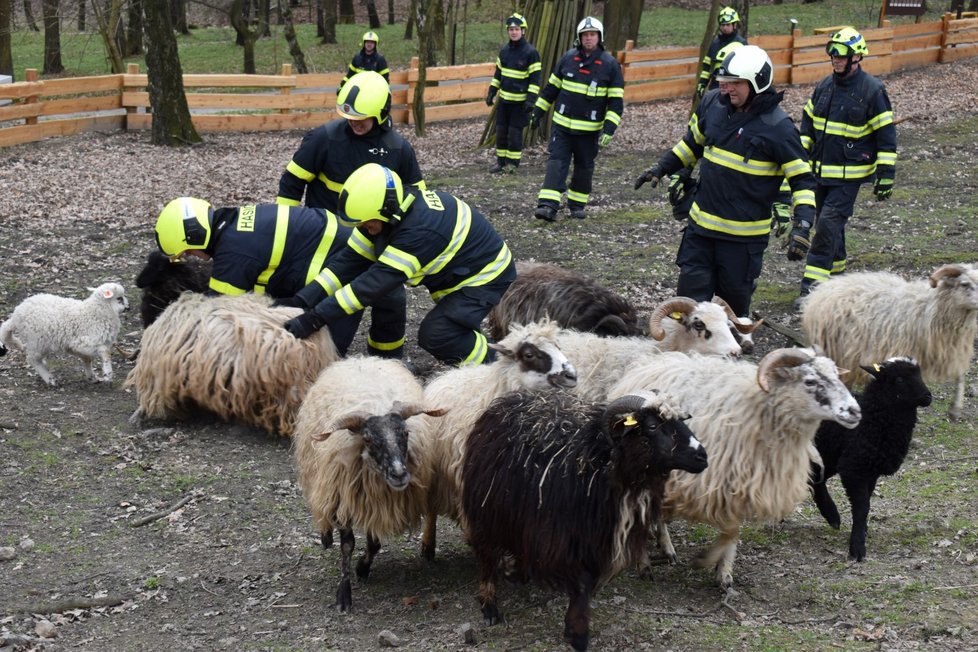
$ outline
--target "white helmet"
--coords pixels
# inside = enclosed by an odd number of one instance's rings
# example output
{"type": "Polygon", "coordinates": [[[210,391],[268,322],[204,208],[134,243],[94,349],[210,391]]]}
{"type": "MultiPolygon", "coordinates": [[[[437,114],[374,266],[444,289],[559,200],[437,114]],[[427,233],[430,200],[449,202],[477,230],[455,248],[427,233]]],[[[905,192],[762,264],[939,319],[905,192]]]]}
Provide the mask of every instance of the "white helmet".
{"type": "Polygon", "coordinates": [[[599,44],[603,42],[603,31],[604,33],[603,25],[600,20],[592,16],[587,16],[578,24],[576,32],[579,40],[581,33],[588,31],[594,31],[598,32],[599,38],[599,44]]]}
{"type": "Polygon", "coordinates": [[[769,88],[773,79],[773,65],[766,51],[755,45],[747,45],[733,51],[723,62],[717,70],[716,78],[718,82],[725,82],[741,80],[748,81],[756,93],[760,93],[769,88]]]}

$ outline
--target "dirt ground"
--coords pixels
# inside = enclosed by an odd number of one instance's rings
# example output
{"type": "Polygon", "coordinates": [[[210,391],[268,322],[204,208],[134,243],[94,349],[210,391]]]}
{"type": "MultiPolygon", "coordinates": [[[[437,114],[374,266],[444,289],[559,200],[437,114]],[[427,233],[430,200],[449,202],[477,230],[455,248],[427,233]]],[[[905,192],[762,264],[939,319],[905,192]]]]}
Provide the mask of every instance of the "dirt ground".
{"type": "MultiPolygon", "coordinates": [[[[418,559],[418,532],[385,543],[369,582],[354,584],[354,611],[343,616],[334,609],[339,549],[323,550],[297,486],[288,442],[246,427],[207,419],[127,425],[137,399],[120,387],[132,364],[117,355],[112,383],[89,384],[70,358],[51,364],[60,387],[45,387],[14,351],[0,361],[0,616],[0,650],[367,650],[395,644],[406,649],[560,649],[565,597],[544,588],[503,584],[499,593],[506,624],[485,627],[475,601],[477,566],[453,523],[441,523],[438,556],[430,567],[418,559]]],[[[978,650],[978,439],[974,430],[978,404],[972,374],[964,421],[952,424],[945,416],[952,387],[933,386],[937,402],[923,412],[910,455],[899,474],[881,481],[873,500],[866,562],[847,563],[848,511],[837,480],[829,485],[843,510],[843,530],[830,530],[810,503],[781,523],[751,525],[744,530],[733,590],[726,594],[687,561],[713,536],[708,527],[673,525],[680,564],[656,567],[652,582],[626,572],[598,593],[593,603],[593,649],[724,650],[978,650]]],[[[26,297],[41,291],[82,298],[86,288],[111,279],[126,284],[135,309],[140,297],[132,282],[151,246],[154,217],[168,199],[189,193],[223,206],[273,201],[280,172],[302,134],[207,135],[203,146],[178,150],[153,148],[146,133],[77,136],[0,151],[0,317],[26,297]]],[[[674,291],[680,225],[669,216],[664,190],[633,192],[632,179],[683,134],[685,103],[669,102],[627,109],[620,134],[600,157],[588,219],[544,224],[530,217],[547,155],[539,144],[528,150],[519,176],[488,176],[490,154],[476,148],[481,123],[435,125],[424,139],[411,135],[430,186],[452,191],[492,218],[518,258],[552,261],[582,271],[628,297],[644,312],[674,291]]],[[[890,77],[887,81],[901,125],[897,189],[890,203],[875,203],[865,191],[851,225],[849,270],[886,269],[920,279],[945,262],[976,262],[978,122],[973,61],[890,77]]],[[[791,309],[802,267],[785,262],[779,243],[772,241],[753,307],[768,320],[796,328],[791,309]]],[[[138,309],[125,314],[120,345],[131,350],[140,344],[138,309]]],[[[409,336],[431,302],[423,292],[411,291],[409,336]]],[[[785,344],[784,337],[764,328],[754,358],[785,344]]],[[[785,106],[796,117],[811,88],[789,88],[785,106]]],[[[439,366],[410,340],[410,355],[426,375],[439,366]]]]}

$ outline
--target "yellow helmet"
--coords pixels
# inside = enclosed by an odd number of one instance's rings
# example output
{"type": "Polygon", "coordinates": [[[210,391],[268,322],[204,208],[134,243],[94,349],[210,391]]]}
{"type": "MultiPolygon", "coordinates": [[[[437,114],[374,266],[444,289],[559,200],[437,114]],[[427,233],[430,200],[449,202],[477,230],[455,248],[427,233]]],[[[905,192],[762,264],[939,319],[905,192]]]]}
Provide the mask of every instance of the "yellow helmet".
{"type": "Polygon", "coordinates": [[[169,256],[176,256],[189,249],[206,249],[210,241],[212,208],[210,204],[204,200],[191,197],[180,197],[169,202],[158,217],[155,229],[158,246],[163,253],[169,256]]]}
{"type": "Polygon", "coordinates": [[[527,28],[527,23],[526,19],[522,15],[518,13],[514,13],[504,20],[507,27],[519,27],[525,31],[527,28]]]}
{"type": "Polygon", "coordinates": [[[826,51],[830,56],[847,57],[856,54],[866,56],[869,52],[864,37],[855,29],[851,27],[845,27],[832,35],[826,46],[826,51]]]}
{"type": "Polygon", "coordinates": [[[386,222],[396,221],[400,216],[400,208],[404,198],[402,181],[396,172],[376,163],[368,163],[354,171],[347,179],[339,193],[338,204],[338,213],[347,221],[358,223],[374,219],[386,222]]]}
{"type": "Polygon", "coordinates": [[[718,18],[718,24],[721,25],[735,23],[740,23],[739,15],[735,9],[731,7],[724,7],[719,11],[718,18]]]}
{"type": "Polygon", "coordinates": [[[344,118],[352,120],[361,120],[372,117],[376,119],[379,125],[383,125],[388,121],[390,108],[392,99],[388,82],[379,73],[372,71],[364,71],[351,76],[338,93],[336,112],[344,118]]]}
{"type": "Polygon", "coordinates": [[[379,47],[379,37],[375,32],[371,31],[366,31],[363,35],[361,39],[361,48],[363,47],[366,41],[372,41],[375,43],[375,47],[379,47]]]}
{"type": "Polygon", "coordinates": [[[735,50],[746,45],[738,41],[732,41],[718,50],[714,62],[713,71],[716,72],[720,67],[728,56],[735,50]]]}

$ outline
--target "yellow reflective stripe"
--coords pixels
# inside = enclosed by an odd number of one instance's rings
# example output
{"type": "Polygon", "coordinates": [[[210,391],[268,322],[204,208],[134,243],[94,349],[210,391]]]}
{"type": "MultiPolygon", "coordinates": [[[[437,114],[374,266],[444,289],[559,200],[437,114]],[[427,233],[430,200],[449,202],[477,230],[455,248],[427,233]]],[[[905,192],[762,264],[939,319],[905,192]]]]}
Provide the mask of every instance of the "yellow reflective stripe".
{"type": "Polygon", "coordinates": [[[801,141],[802,145],[806,152],[810,152],[812,148],[814,141],[812,137],[804,135],[801,135],[801,141]]]}
{"type": "Polygon", "coordinates": [[[409,274],[409,283],[416,286],[423,276],[436,274],[442,271],[461,249],[467,237],[471,227],[471,208],[462,200],[455,198],[456,206],[456,220],[451,238],[444,250],[435,257],[426,265],[418,270],[417,275],[409,274]]]}
{"type": "Polygon", "coordinates": [[[532,83],[528,85],[528,92],[538,96],[540,89],[539,85],[532,83]]]}
{"type": "Polygon", "coordinates": [[[301,201],[280,196],[277,196],[275,200],[275,204],[290,206],[299,206],[301,201]]]}
{"type": "Polygon", "coordinates": [[[894,152],[885,152],[881,151],[877,153],[877,165],[895,165],[897,158],[897,154],[894,152]]]}
{"type": "Polygon", "coordinates": [[[477,331],[473,331],[476,340],[473,349],[466,358],[459,363],[459,366],[466,366],[480,364],[484,361],[488,351],[488,345],[486,337],[482,333],[477,331]]]}
{"type": "Polygon", "coordinates": [[[426,190],[426,184],[423,179],[415,183],[410,185],[419,189],[420,190],[426,190]]]}
{"type": "Polygon", "coordinates": [[[705,141],[705,137],[698,125],[698,118],[694,112],[688,123],[689,127],[689,131],[692,133],[695,143],[702,145],[705,141]]]}
{"type": "Polygon", "coordinates": [[[420,261],[416,257],[409,253],[392,246],[387,246],[378,261],[401,272],[409,279],[415,276],[421,267],[420,261]]]}
{"type": "Polygon", "coordinates": [[[334,296],[339,307],[347,314],[353,314],[363,309],[364,307],[357,297],[351,285],[344,285],[334,296]]]}
{"type": "Polygon", "coordinates": [[[561,198],[561,193],[555,190],[543,188],[542,187],[538,193],[538,200],[550,200],[559,203],[561,198]]]}
{"type": "Polygon", "coordinates": [[[607,96],[610,98],[624,98],[624,89],[619,87],[607,87],[607,96]]]}
{"type": "Polygon", "coordinates": [[[343,184],[332,180],[327,177],[325,173],[320,173],[317,178],[330,190],[339,193],[342,188],[343,184]]]}
{"type": "Polygon", "coordinates": [[[306,170],[293,161],[294,160],[289,162],[286,169],[290,173],[308,183],[315,178],[315,173],[306,170]]]}
{"type": "Polygon", "coordinates": [[[567,193],[567,197],[569,201],[574,201],[579,203],[586,204],[589,198],[589,194],[585,194],[568,189],[567,193]]]}
{"type": "Polygon", "coordinates": [[[786,179],[782,186],[787,180],[787,178],[792,178],[799,175],[811,173],[811,167],[807,161],[800,159],[795,159],[782,165],[782,170],[786,179]]]}
{"type": "Polygon", "coordinates": [[[497,58],[497,67],[498,65],[502,76],[513,79],[521,80],[529,77],[530,69],[525,70],[513,69],[500,66],[497,58]]]}
{"type": "Polygon", "coordinates": [[[792,193],[792,206],[796,207],[800,205],[806,205],[815,206],[815,193],[811,190],[804,189],[792,193]]]}
{"type": "Polygon", "coordinates": [[[840,122],[829,121],[824,118],[812,116],[813,125],[818,131],[822,131],[828,135],[839,136],[852,139],[862,138],[870,135],[874,129],[869,124],[859,125],[852,125],[840,122]]]}
{"type": "Polygon", "coordinates": [[[512,255],[505,242],[494,260],[485,266],[475,274],[465,279],[453,287],[431,293],[432,299],[436,301],[445,296],[464,287],[475,287],[487,284],[499,276],[512,263],[512,255]]]}
{"type": "Polygon", "coordinates": [[[558,76],[554,73],[551,73],[550,78],[549,76],[548,82],[558,88],[562,88],[563,80],[558,76]]]}
{"type": "Polygon", "coordinates": [[[601,130],[603,125],[603,118],[600,122],[595,122],[571,119],[559,113],[554,113],[553,118],[553,122],[570,130],[592,132],[601,130]]]}
{"type": "Polygon", "coordinates": [[[490,81],[490,87],[498,89],[500,86],[500,82],[494,78],[490,81]]]}
{"type": "Polygon", "coordinates": [[[620,97],[624,96],[622,89],[615,89],[607,87],[597,86],[592,86],[588,84],[573,81],[569,80],[564,80],[563,89],[571,93],[583,95],[590,97],[611,97],[616,96],[611,91],[621,91],[620,97]]]}
{"type": "Polygon", "coordinates": [[[314,278],[315,282],[323,288],[328,296],[333,295],[342,285],[336,275],[329,269],[329,268],[325,268],[314,278]]]}
{"type": "Polygon", "coordinates": [[[821,178],[857,179],[864,178],[876,172],[876,164],[853,166],[827,165],[821,165],[816,162],[817,172],[821,178]]]}
{"type": "Polygon", "coordinates": [[[290,206],[278,205],[275,229],[270,257],[267,267],[259,274],[254,291],[257,293],[264,293],[264,286],[266,286],[270,278],[275,272],[281,261],[283,255],[288,227],[290,210],[290,206]]]}
{"type": "Polygon", "coordinates": [[[608,110],[605,115],[605,121],[610,122],[616,126],[620,124],[621,120],[621,115],[616,112],[608,110]]]}
{"type": "Polygon", "coordinates": [[[373,262],[377,262],[377,258],[374,252],[373,243],[358,229],[354,229],[351,235],[347,241],[347,245],[363,257],[373,262]]]}
{"type": "Polygon", "coordinates": [[[392,351],[401,348],[405,342],[405,338],[403,337],[398,340],[391,342],[379,342],[373,339],[368,336],[367,341],[368,345],[370,348],[382,351],[392,351]]]}
{"type": "Polygon", "coordinates": [[[390,69],[389,71],[389,67],[378,71],[377,72],[383,76],[385,75],[389,75],[390,69]]]}
{"type": "Polygon", "coordinates": [[[806,265],[804,273],[804,278],[819,281],[823,281],[828,279],[830,275],[830,270],[810,265],[806,265]]]}
{"type": "Polygon", "coordinates": [[[702,210],[695,201],[690,211],[691,218],[698,224],[706,229],[743,237],[764,235],[770,232],[771,216],[767,215],[762,220],[748,221],[741,221],[725,219],[719,216],[710,214],[702,210]]]}
{"type": "Polygon", "coordinates": [[[893,111],[887,110],[869,119],[868,123],[874,131],[893,123],[893,111]]]}
{"type": "Polygon", "coordinates": [[[832,267],[831,274],[839,274],[844,272],[846,268],[846,263],[845,259],[840,261],[834,261],[832,267]]]}
{"type": "Polygon", "coordinates": [[[220,281],[212,277],[209,281],[209,288],[214,291],[224,295],[240,295],[245,294],[247,290],[239,288],[223,281],[220,281]]]}
{"type": "Polygon", "coordinates": [[[308,285],[318,274],[322,269],[338,228],[338,222],[335,218],[330,220],[330,214],[326,214],[326,228],[318,246],[315,251],[308,268],[305,283],[308,285]]]}
{"type": "Polygon", "coordinates": [[[780,166],[776,163],[771,161],[751,160],[745,163],[743,155],[716,147],[708,147],[704,152],[704,157],[709,161],[720,166],[756,176],[781,176],[780,166]]]}
{"type": "Polygon", "coordinates": [[[527,93],[513,93],[501,90],[499,94],[502,99],[509,101],[518,102],[525,101],[527,97],[527,93]]]}
{"type": "Polygon", "coordinates": [[[675,155],[682,161],[685,167],[693,165],[697,159],[690,147],[684,141],[680,141],[671,151],[675,155]]]}

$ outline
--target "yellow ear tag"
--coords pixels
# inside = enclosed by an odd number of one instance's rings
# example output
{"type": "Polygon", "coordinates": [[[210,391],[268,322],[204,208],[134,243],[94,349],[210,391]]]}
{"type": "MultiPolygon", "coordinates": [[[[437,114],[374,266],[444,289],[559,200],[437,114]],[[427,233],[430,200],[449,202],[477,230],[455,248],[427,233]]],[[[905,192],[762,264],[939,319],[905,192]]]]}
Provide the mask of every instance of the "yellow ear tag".
{"type": "Polygon", "coordinates": [[[633,414],[630,414],[625,417],[623,423],[625,426],[630,427],[637,425],[638,423],[633,414]]]}
{"type": "Polygon", "coordinates": [[[880,372],[881,371],[881,367],[878,363],[873,365],[874,369],[876,372],[880,372]]]}
{"type": "Polygon", "coordinates": [[[681,320],[682,316],[682,313],[678,311],[673,311],[675,312],[670,313],[669,317],[677,321],[681,320]]]}

